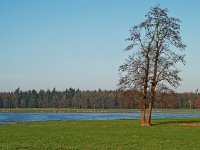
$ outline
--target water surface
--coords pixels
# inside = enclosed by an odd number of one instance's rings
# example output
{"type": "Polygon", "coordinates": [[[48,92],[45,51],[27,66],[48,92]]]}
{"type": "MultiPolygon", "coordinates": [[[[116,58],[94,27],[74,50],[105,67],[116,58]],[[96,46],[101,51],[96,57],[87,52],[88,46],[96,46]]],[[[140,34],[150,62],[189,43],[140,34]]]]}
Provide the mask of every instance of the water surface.
{"type": "MultiPolygon", "coordinates": [[[[136,119],[140,118],[140,114],[138,113],[0,113],[0,123],[15,122],[34,121],[41,121],[60,120],[107,120],[126,119],[136,119]]],[[[161,113],[154,113],[156,114],[152,114],[152,118],[176,118],[195,117],[200,117],[200,114],[179,114],[161,113]]]]}

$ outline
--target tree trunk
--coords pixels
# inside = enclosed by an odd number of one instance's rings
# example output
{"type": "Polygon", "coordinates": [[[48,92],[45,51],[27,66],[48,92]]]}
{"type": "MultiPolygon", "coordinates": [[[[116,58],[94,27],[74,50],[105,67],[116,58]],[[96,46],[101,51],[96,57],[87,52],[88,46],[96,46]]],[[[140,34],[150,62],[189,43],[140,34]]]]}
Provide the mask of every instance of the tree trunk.
{"type": "Polygon", "coordinates": [[[141,112],[141,126],[143,126],[143,125],[146,121],[144,109],[142,109],[141,112]]]}
{"type": "Polygon", "coordinates": [[[146,117],[146,109],[142,109],[141,112],[141,126],[150,126],[150,125],[146,117]]]}
{"type": "Polygon", "coordinates": [[[146,116],[146,111],[144,110],[142,110],[141,115],[141,126],[151,126],[149,119],[149,115],[148,117],[149,111],[147,115],[146,116]]]}
{"type": "Polygon", "coordinates": [[[149,124],[150,127],[151,125],[151,118],[153,105],[153,101],[150,101],[149,104],[148,112],[147,117],[148,115],[147,119],[147,123],[149,124]]]}
{"type": "Polygon", "coordinates": [[[149,104],[147,118],[147,123],[150,127],[151,125],[151,118],[153,105],[155,97],[155,93],[157,82],[156,83],[157,79],[157,69],[158,65],[159,49],[160,49],[158,45],[158,44],[157,42],[156,54],[154,64],[153,81],[152,79],[151,88],[150,99],[149,104]]]}
{"type": "Polygon", "coordinates": [[[141,126],[150,126],[147,124],[146,117],[146,107],[147,97],[148,83],[149,73],[150,61],[149,54],[151,49],[150,48],[150,44],[149,46],[146,53],[145,57],[146,59],[145,74],[143,84],[144,88],[143,91],[143,100],[141,108],[142,108],[141,117],[141,126]]]}

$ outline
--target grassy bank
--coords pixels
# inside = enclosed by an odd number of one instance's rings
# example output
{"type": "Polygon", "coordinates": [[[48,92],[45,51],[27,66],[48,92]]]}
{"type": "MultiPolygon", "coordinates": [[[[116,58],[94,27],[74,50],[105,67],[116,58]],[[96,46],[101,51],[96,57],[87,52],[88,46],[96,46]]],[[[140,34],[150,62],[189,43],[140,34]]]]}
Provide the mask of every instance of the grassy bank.
{"type": "Polygon", "coordinates": [[[135,109],[80,109],[64,108],[20,108],[6,109],[2,108],[4,109],[0,109],[0,112],[13,112],[28,113],[26,112],[35,113],[136,113],[140,112],[139,110],[135,109]]]}
{"type": "Polygon", "coordinates": [[[153,127],[143,127],[139,126],[139,120],[123,120],[101,121],[60,121],[38,122],[15,123],[9,124],[0,125],[0,149],[77,149],[84,150],[103,149],[101,150],[110,149],[114,149],[112,150],[121,149],[121,150],[128,149],[148,149],[171,149],[169,150],[178,149],[186,150],[193,149],[200,149],[200,118],[189,118],[187,119],[161,119],[153,120],[153,127]]]}
{"type": "MultiPolygon", "coordinates": [[[[23,113],[140,113],[140,110],[136,109],[81,109],[57,108],[18,108],[8,109],[2,108],[1,107],[0,112],[11,112],[16,113],[14,112],[23,113]]],[[[200,109],[153,109],[153,113],[200,113],[200,109]]]]}

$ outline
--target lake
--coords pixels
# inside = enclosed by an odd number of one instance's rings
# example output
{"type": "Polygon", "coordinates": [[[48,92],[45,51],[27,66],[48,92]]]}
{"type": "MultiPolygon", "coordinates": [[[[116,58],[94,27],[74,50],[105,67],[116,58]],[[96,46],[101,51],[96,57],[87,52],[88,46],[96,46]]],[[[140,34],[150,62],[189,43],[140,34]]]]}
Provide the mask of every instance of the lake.
{"type": "MultiPolygon", "coordinates": [[[[107,120],[126,119],[136,119],[140,118],[140,114],[138,113],[0,113],[0,123],[15,122],[37,121],[41,121],[60,120],[107,120]]],[[[159,113],[153,113],[152,116],[152,118],[177,118],[196,117],[200,117],[200,114],[181,114],[159,113]]]]}

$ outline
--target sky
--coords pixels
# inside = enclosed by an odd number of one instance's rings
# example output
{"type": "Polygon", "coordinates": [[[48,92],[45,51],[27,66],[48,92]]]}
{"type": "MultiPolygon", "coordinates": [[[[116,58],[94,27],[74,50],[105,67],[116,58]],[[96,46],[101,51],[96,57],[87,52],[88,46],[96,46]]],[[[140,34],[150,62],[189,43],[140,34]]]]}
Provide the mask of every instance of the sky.
{"type": "Polygon", "coordinates": [[[59,90],[64,90],[71,87],[86,90],[104,89],[111,90],[118,88],[119,74],[118,70],[119,66],[123,64],[128,55],[123,49],[129,44],[125,40],[129,35],[129,29],[145,19],[145,15],[149,9],[159,3],[162,8],[168,8],[169,12],[169,16],[177,17],[182,21],[181,26],[181,35],[185,44],[187,45],[186,52],[186,65],[180,65],[181,75],[183,80],[177,90],[178,92],[193,91],[200,87],[200,17],[199,0],[142,0],[0,0],[0,91],[13,91],[19,87],[23,90],[36,89],[50,89],[55,88],[59,90]]]}

